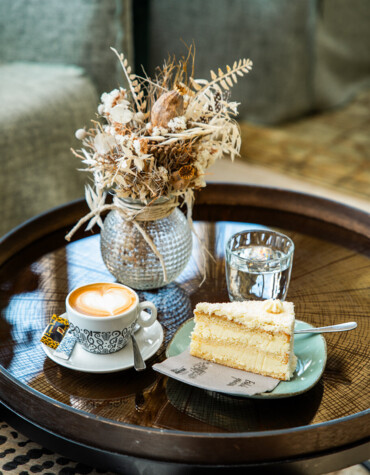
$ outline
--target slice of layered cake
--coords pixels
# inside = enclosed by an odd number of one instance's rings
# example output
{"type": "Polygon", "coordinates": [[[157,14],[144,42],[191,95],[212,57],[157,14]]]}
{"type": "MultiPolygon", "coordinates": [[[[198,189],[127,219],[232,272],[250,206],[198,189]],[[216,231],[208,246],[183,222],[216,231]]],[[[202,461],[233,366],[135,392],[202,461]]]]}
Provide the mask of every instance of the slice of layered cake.
{"type": "Polygon", "coordinates": [[[293,303],[276,300],[268,300],[266,301],[251,301],[224,303],[198,303],[194,311],[195,319],[195,326],[191,338],[190,351],[191,355],[215,362],[224,365],[283,380],[289,380],[292,376],[297,364],[297,359],[293,352],[295,315],[293,303]]]}

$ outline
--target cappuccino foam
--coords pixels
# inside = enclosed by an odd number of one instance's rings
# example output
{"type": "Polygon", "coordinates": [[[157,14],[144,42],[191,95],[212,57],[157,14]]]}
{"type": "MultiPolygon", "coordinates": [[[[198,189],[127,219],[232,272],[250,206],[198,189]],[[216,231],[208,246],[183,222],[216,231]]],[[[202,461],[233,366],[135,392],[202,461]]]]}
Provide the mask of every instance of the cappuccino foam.
{"type": "Polygon", "coordinates": [[[133,307],[136,301],[136,297],[135,293],[128,289],[119,285],[112,283],[96,283],[81,287],[72,292],[69,298],[69,303],[72,308],[78,312],[86,315],[99,317],[119,315],[133,307]]]}

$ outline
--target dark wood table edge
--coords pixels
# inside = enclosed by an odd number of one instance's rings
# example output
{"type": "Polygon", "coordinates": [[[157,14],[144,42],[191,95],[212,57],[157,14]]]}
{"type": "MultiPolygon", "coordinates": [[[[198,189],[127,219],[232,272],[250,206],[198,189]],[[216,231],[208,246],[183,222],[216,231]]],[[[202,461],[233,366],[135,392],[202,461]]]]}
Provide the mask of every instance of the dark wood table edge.
{"type": "MultiPolygon", "coordinates": [[[[369,235],[370,224],[367,213],[348,207],[344,205],[308,195],[278,189],[240,185],[214,184],[203,190],[197,199],[199,206],[219,204],[229,205],[240,204],[257,206],[262,204],[266,206],[276,204],[276,194],[283,195],[284,199],[277,204],[277,208],[283,206],[284,211],[297,212],[302,206],[302,202],[298,207],[295,203],[297,199],[308,200],[304,207],[306,215],[318,219],[331,222],[339,226],[343,226],[365,236],[369,235]],[[327,209],[339,209],[340,215],[338,219],[330,219],[327,209]],[[227,192],[228,199],[220,199],[220,191],[227,192]],[[247,194],[243,201],[243,193],[247,194]],[[234,199],[237,192],[238,200],[234,199]],[[358,220],[356,226],[353,220],[358,220]]],[[[59,229],[69,226],[78,220],[87,208],[82,199],[54,209],[30,220],[6,235],[0,242],[0,250],[6,249],[3,255],[3,262],[34,240],[59,229]],[[26,236],[22,246],[17,245],[17,239],[26,236]]],[[[268,436],[273,438],[278,435],[302,435],[307,438],[305,431],[319,431],[326,428],[332,424],[342,425],[351,420],[356,420],[357,438],[350,441],[344,437],[337,445],[338,449],[349,443],[356,443],[367,438],[369,434],[365,421],[369,419],[370,411],[364,411],[355,415],[329,422],[285,430],[243,434],[203,434],[181,433],[174,431],[137,427],[121,424],[134,435],[137,430],[144,432],[146,437],[157,433],[160,439],[165,439],[169,436],[181,437],[185,440],[193,437],[204,440],[209,439],[213,441],[218,440],[235,438],[239,443],[268,436]]],[[[7,401],[6,394],[15,394],[17,386],[21,387],[28,395],[27,402],[39,397],[38,393],[32,394],[33,390],[12,379],[10,374],[5,370],[0,372],[0,393],[5,403],[9,403],[9,407],[16,412],[22,412],[22,408],[7,401]]],[[[311,446],[305,454],[296,454],[293,449],[284,453],[279,447],[282,458],[296,455],[315,456],[311,446]]],[[[124,447],[125,454],[137,456],[144,455],[135,451],[135,444],[124,447]]],[[[35,424],[41,423],[37,416],[37,402],[36,400],[33,417],[30,410],[29,419],[35,424]]],[[[167,450],[156,450],[156,457],[166,459],[170,455],[167,450]]],[[[183,462],[204,462],[204,460],[192,460],[191,454],[189,459],[183,454],[183,462]]],[[[51,400],[48,413],[52,416],[56,401],[51,400]]],[[[74,409],[60,403],[60,409],[71,413],[74,409]]],[[[169,439],[156,444],[158,449],[171,443],[169,439]]],[[[194,455],[196,448],[193,443],[186,448],[194,455]]],[[[238,461],[247,447],[242,443],[243,448],[234,462],[238,461]]],[[[319,446],[320,450],[332,450],[336,447],[319,446]]],[[[77,443],[85,443],[75,433],[77,443]]],[[[320,442],[320,434],[316,434],[316,444],[320,442]]],[[[105,422],[110,426],[117,424],[107,420],[105,422]]],[[[150,457],[152,452],[147,450],[146,455],[150,457]]],[[[91,415],[86,413],[87,418],[92,419],[91,415]]],[[[44,430],[51,430],[45,424],[44,430]]],[[[69,437],[69,433],[59,435],[69,437]]],[[[345,427],[341,434],[346,435],[345,427]]],[[[289,448],[289,439],[285,448],[289,448]]],[[[102,418],[98,418],[100,422],[104,422],[102,418]]]]}
{"type": "Polygon", "coordinates": [[[17,413],[4,404],[0,402],[0,418],[8,422],[14,428],[30,439],[36,441],[43,446],[61,455],[101,470],[108,470],[118,474],[130,474],[134,466],[138,473],[172,475],[224,473],[243,474],[248,470],[248,474],[265,475],[263,474],[286,475],[293,474],[310,475],[321,474],[351,466],[367,459],[370,451],[370,437],[356,443],[341,447],[339,451],[325,451],[315,454],[313,465],[311,456],[307,456],[275,461],[243,464],[220,464],[216,465],[167,462],[122,454],[101,449],[73,441],[30,421],[25,417],[17,413]]]}
{"type": "Polygon", "coordinates": [[[313,218],[339,226],[360,234],[366,237],[370,238],[370,201],[369,204],[369,212],[348,205],[337,201],[302,192],[288,190],[278,187],[223,183],[211,183],[203,190],[199,191],[196,196],[195,205],[207,204],[208,205],[222,204],[229,205],[242,205],[262,208],[267,207],[297,214],[304,216],[313,218]]]}
{"type": "MultiPolygon", "coordinates": [[[[312,218],[339,226],[352,231],[370,239],[370,213],[364,211],[339,202],[301,192],[286,190],[281,188],[227,183],[209,183],[206,187],[196,193],[194,208],[194,217],[198,207],[213,205],[238,206],[252,206],[258,208],[270,208],[312,218]]],[[[65,227],[71,227],[83,216],[89,211],[85,199],[81,198],[53,208],[26,221],[10,231],[0,238],[0,266],[4,263],[8,258],[29,244],[47,234],[65,227]],[[21,237],[22,244],[18,243],[21,237]],[[52,215],[54,220],[49,219],[52,215]]]]}

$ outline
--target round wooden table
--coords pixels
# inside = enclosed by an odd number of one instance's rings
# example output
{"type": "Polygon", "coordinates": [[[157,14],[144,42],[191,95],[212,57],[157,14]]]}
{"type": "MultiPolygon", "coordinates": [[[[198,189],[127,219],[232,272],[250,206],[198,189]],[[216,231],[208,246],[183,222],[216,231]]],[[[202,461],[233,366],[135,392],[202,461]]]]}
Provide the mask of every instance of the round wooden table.
{"type": "Polygon", "coordinates": [[[47,358],[38,341],[52,313],[63,314],[66,294],[75,286],[93,281],[114,281],[101,260],[98,232],[79,232],[69,244],[63,237],[88,209],[82,200],[57,208],[26,223],[4,237],[0,244],[0,280],[1,298],[0,343],[0,395],[8,420],[22,432],[59,453],[119,473],[210,473],[227,468],[237,473],[270,473],[323,473],[360,462],[368,458],[370,427],[368,379],[369,303],[370,269],[369,252],[370,220],[368,214],[340,204],[311,196],[277,189],[240,185],[210,184],[197,195],[194,216],[197,231],[216,259],[207,259],[207,280],[201,287],[200,252],[195,240],[191,261],[177,281],[159,290],[139,292],[141,298],[154,301],[159,311],[159,319],[165,331],[165,339],[160,349],[147,363],[147,369],[139,374],[132,369],[111,374],[88,374],[64,368],[47,358]],[[177,328],[192,315],[193,307],[200,301],[219,302],[228,300],[224,270],[224,243],[231,234],[247,228],[251,223],[274,228],[290,236],[295,244],[293,271],[287,299],[294,302],[297,318],[318,326],[356,320],[359,327],[352,332],[325,334],[328,356],[325,372],[319,382],[307,392],[292,398],[265,400],[239,398],[204,391],[167,378],[152,370],[151,365],[165,358],[165,349],[177,328]]]}

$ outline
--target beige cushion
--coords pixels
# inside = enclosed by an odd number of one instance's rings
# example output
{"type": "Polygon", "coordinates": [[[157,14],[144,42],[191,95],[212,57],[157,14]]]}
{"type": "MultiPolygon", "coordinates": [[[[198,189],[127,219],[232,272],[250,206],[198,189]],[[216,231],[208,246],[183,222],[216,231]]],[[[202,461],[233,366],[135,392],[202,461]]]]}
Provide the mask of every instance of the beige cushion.
{"type": "Polygon", "coordinates": [[[1,167],[0,180],[0,196],[1,208],[0,235],[29,218],[47,209],[84,195],[83,184],[87,176],[76,170],[81,167],[81,161],[72,155],[69,147],[79,147],[80,143],[74,137],[75,130],[89,124],[95,113],[98,99],[94,86],[81,69],[73,66],[66,67],[53,65],[26,63],[16,63],[7,65],[0,65],[0,102],[1,106],[0,123],[0,163],[1,167]]]}

